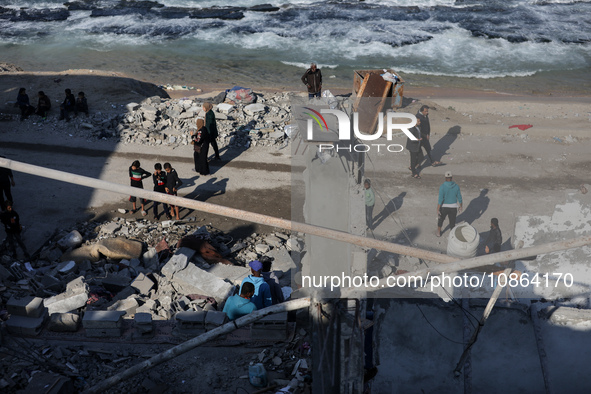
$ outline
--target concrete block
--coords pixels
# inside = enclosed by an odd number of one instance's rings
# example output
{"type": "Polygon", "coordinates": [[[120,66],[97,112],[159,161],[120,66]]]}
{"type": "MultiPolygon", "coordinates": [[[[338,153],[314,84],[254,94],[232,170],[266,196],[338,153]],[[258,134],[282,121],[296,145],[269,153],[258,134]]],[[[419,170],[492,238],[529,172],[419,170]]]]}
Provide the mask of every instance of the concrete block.
{"type": "Polygon", "coordinates": [[[232,284],[236,285],[240,285],[243,279],[249,275],[250,275],[251,271],[249,267],[235,266],[223,264],[215,264],[205,270],[211,274],[212,274],[221,279],[225,279],[229,280],[232,284]]]}
{"type": "Polygon", "coordinates": [[[257,244],[255,247],[256,252],[260,254],[264,254],[270,251],[270,246],[265,244],[257,244]]]}
{"type": "Polygon", "coordinates": [[[206,312],[200,311],[183,311],[185,312],[180,312],[175,315],[176,325],[176,330],[178,334],[185,335],[198,335],[202,334],[206,332],[205,327],[205,322],[206,312]]]}
{"type": "Polygon", "coordinates": [[[275,248],[266,255],[274,259],[272,265],[272,270],[276,270],[280,271],[285,272],[289,271],[291,269],[295,269],[296,265],[288,252],[285,248],[275,248]]]}
{"type": "Polygon", "coordinates": [[[133,102],[132,103],[128,103],[126,106],[126,108],[128,112],[132,112],[138,110],[141,106],[140,104],[133,102]]]}
{"type": "Polygon", "coordinates": [[[108,274],[106,278],[102,279],[102,284],[105,289],[113,293],[117,293],[128,287],[130,283],[130,279],[124,276],[115,274],[108,274]]]}
{"type": "Polygon", "coordinates": [[[37,279],[38,277],[35,278],[39,284],[40,285],[46,290],[54,291],[57,292],[62,290],[64,285],[63,285],[62,281],[53,276],[48,273],[44,275],[41,278],[37,279]]]}
{"type": "Polygon", "coordinates": [[[221,113],[228,114],[234,107],[235,106],[225,103],[221,103],[216,106],[216,110],[221,113]]]}
{"type": "Polygon", "coordinates": [[[129,316],[134,315],[139,305],[136,299],[131,297],[126,299],[115,302],[114,304],[107,308],[110,311],[123,311],[129,316]]]}
{"type": "Polygon", "coordinates": [[[260,112],[264,112],[266,107],[262,104],[258,103],[253,103],[255,104],[250,104],[244,107],[244,112],[247,114],[252,116],[260,112]]]}
{"type": "Polygon", "coordinates": [[[48,312],[50,315],[54,313],[67,313],[82,307],[85,306],[88,299],[88,285],[83,281],[83,277],[78,277],[78,278],[68,283],[66,287],[66,292],[57,295],[44,300],[44,306],[48,308],[48,312]]]}
{"type": "Polygon", "coordinates": [[[140,273],[131,284],[131,288],[132,287],[138,291],[138,293],[145,295],[148,295],[150,290],[155,286],[154,282],[148,277],[144,274],[140,273]]]}
{"type": "Polygon", "coordinates": [[[142,334],[149,333],[153,331],[153,326],[152,315],[149,313],[136,313],[134,317],[134,321],[136,330],[142,334]]]}
{"type": "Polygon", "coordinates": [[[136,294],[136,290],[130,286],[129,286],[124,289],[120,291],[117,295],[113,297],[111,304],[111,305],[118,301],[120,301],[130,297],[131,296],[136,294]]]}
{"type": "Polygon", "coordinates": [[[222,325],[228,321],[227,318],[226,313],[222,311],[208,311],[205,317],[205,327],[208,331],[216,328],[222,325]]]}
{"type": "Polygon", "coordinates": [[[87,311],[84,315],[82,322],[84,329],[120,328],[122,327],[122,316],[125,315],[125,312],[119,311],[87,311]]]}
{"type": "Polygon", "coordinates": [[[233,285],[224,281],[216,276],[191,263],[183,270],[175,273],[171,282],[172,286],[180,293],[185,295],[194,294],[206,295],[215,298],[219,305],[225,300],[234,289],[233,285]]]}
{"type": "Polygon", "coordinates": [[[11,315],[15,315],[36,318],[41,316],[45,311],[43,303],[43,299],[39,297],[28,296],[20,298],[14,296],[9,299],[7,306],[7,310],[11,315]]]}
{"type": "Polygon", "coordinates": [[[35,318],[15,315],[10,317],[6,322],[6,326],[9,332],[14,334],[35,336],[39,334],[41,331],[46,318],[47,318],[47,313],[45,313],[40,316],[35,318]]]}
{"type": "Polygon", "coordinates": [[[283,340],[287,339],[287,320],[288,316],[287,312],[280,313],[269,315],[252,323],[251,328],[251,338],[254,339],[283,340]]]}
{"type": "Polygon", "coordinates": [[[50,316],[48,326],[48,330],[58,332],[77,332],[80,324],[80,317],[78,314],[70,313],[55,313],[50,316]]]}
{"type": "Polygon", "coordinates": [[[186,268],[190,260],[196,252],[195,250],[183,247],[176,251],[175,255],[163,266],[161,270],[161,274],[166,277],[171,277],[177,272],[182,270],[186,268]]]}
{"type": "Polygon", "coordinates": [[[122,329],[120,328],[99,328],[95,329],[86,329],[85,332],[85,336],[88,337],[96,337],[100,338],[113,337],[120,337],[122,334],[122,329]]]}

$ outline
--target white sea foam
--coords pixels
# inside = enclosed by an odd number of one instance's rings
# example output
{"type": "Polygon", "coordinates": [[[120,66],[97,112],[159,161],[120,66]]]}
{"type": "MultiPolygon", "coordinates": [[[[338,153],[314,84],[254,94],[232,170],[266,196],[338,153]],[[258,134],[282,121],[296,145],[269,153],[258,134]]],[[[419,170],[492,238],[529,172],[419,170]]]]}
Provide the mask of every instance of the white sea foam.
{"type": "Polygon", "coordinates": [[[317,64],[318,68],[323,69],[323,68],[334,69],[338,67],[338,64],[334,65],[318,63],[312,60],[313,61],[307,62],[298,62],[282,61],[280,62],[286,65],[293,66],[304,69],[308,69],[309,68],[311,63],[314,62],[317,64]]]}

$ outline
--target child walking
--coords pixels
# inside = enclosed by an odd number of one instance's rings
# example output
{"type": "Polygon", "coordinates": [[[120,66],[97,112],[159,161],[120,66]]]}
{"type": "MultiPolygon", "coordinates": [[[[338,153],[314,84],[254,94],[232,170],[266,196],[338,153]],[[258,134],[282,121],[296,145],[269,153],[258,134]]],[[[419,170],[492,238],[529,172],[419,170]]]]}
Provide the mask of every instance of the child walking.
{"type": "MultiPolygon", "coordinates": [[[[132,187],[143,189],[143,179],[150,177],[151,175],[150,173],[141,168],[141,163],[136,159],[129,168],[129,175],[132,187]]],[[[130,196],[129,199],[132,203],[133,208],[132,213],[135,213],[137,210],[136,202],[137,198],[134,196],[130,196]]],[[[141,199],[141,212],[143,216],[146,216],[145,205],[148,202],[144,199],[141,199]]]]}
{"type": "MultiPolygon", "coordinates": [[[[167,179],[166,172],[162,171],[162,166],[159,162],[154,165],[155,170],[152,176],[154,184],[154,191],[162,193],[166,193],[166,181],[167,179]]],[[[158,221],[158,209],[159,201],[153,201],[153,209],[154,219],[158,221]]],[[[164,208],[164,212],[165,212],[168,219],[171,219],[171,214],[170,216],[168,205],[163,203],[164,208]]]]}
{"type": "MultiPolygon", "coordinates": [[[[182,181],[179,178],[177,173],[175,169],[170,166],[172,165],[168,162],[164,164],[164,168],[167,174],[167,178],[165,190],[167,194],[176,196],[178,188],[182,185],[182,181]]],[[[170,211],[171,215],[175,215],[175,220],[180,220],[179,213],[179,207],[177,206],[170,205],[171,210],[170,211]]]]}

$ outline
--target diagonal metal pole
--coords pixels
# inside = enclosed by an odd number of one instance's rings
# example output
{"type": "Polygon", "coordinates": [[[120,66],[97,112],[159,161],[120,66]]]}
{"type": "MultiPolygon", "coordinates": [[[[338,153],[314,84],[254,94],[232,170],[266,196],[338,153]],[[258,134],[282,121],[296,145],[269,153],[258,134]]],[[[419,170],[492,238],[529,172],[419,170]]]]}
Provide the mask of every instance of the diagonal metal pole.
{"type": "Polygon", "coordinates": [[[284,229],[290,231],[305,233],[335,240],[368,248],[373,248],[441,263],[450,263],[456,261],[456,259],[443,254],[405,246],[351,234],[344,232],[255,213],[199,201],[131,187],[97,179],[15,161],[0,157],[0,167],[5,167],[17,171],[34,175],[92,188],[106,190],[127,195],[132,195],[142,198],[210,213],[284,229]]]}
{"type": "Polygon", "coordinates": [[[100,393],[122,381],[126,380],[144,371],[189,351],[221,335],[229,333],[240,327],[247,325],[264,317],[270,314],[279,312],[290,311],[309,307],[311,302],[310,298],[302,298],[275,305],[253,312],[189,340],[140,363],[133,366],[122,372],[102,381],[98,384],[83,391],[84,394],[95,394],[100,393]]]}
{"type": "MultiPolygon", "coordinates": [[[[479,333],[489,316],[496,302],[502,291],[505,287],[506,283],[502,286],[498,280],[497,286],[494,291],[485,309],[477,327],[475,329],[459,361],[454,370],[454,375],[459,376],[461,370],[466,360],[470,353],[471,348],[477,340],[479,333]]],[[[503,275],[508,279],[513,268],[509,267],[504,270],[503,275]]]]}

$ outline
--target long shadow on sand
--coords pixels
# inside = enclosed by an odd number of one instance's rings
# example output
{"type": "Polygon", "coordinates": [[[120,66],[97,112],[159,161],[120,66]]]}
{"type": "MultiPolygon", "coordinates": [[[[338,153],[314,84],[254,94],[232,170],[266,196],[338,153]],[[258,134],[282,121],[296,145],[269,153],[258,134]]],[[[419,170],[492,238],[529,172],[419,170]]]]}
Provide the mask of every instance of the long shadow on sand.
{"type": "Polygon", "coordinates": [[[384,207],[373,219],[373,228],[375,228],[381,224],[384,220],[396,211],[400,209],[403,203],[406,192],[402,192],[397,196],[388,201],[384,207]]]}
{"type": "Polygon", "coordinates": [[[487,211],[490,199],[487,195],[489,189],[482,189],[479,196],[471,201],[465,210],[458,216],[457,221],[458,223],[464,221],[471,224],[478,219],[487,211]]]}
{"type": "MultiPolygon", "coordinates": [[[[214,177],[212,177],[204,183],[199,185],[190,193],[184,197],[204,202],[214,196],[225,194],[227,186],[228,178],[219,179],[214,177]]],[[[183,215],[181,219],[184,219],[194,212],[194,210],[187,209],[183,209],[183,215]]]]}
{"type": "MultiPolygon", "coordinates": [[[[435,161],[442,161],[443,157],[447,154],[451,146],[455,141],[461,132],[461,126],[454,126],[449,129],[447,133],[432,146],[432,151],[431,155],[435,161]]],[[[445,163],[441,164],[445,166],[445,163]]]]}

